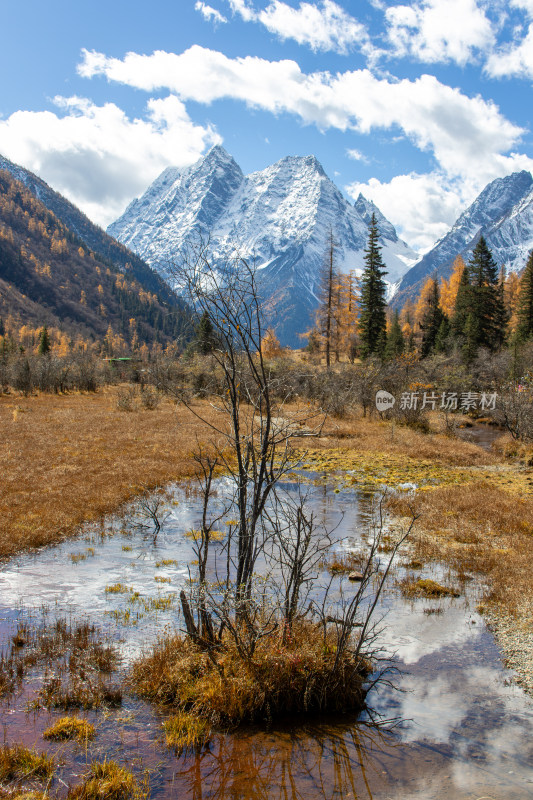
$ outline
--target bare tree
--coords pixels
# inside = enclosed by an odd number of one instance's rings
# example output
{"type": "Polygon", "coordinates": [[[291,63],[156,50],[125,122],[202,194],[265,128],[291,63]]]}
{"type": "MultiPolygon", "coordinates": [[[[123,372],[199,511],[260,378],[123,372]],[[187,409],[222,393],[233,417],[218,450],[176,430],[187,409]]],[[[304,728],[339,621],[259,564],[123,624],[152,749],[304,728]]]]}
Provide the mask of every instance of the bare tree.
{"type": "MultiPolygon", "coordinates": [[[[288,411],[282,386],[264,358],[261,346],[263,332],[260,295],[255,268],[237,253],[215,267],[208,241],[197,241],[182,252],[180,264],[170,269],[192,306],[202,315],[207,315],[212,324],[214,346],[210,357],[221,376],[220,388],[211,403],[213,409],[221,413],[214,418],[205,414],[185,393],[178,392],[179,397],[197,417],[207,425],[213,434],[212,448],[217,466],[230,476],[234,487],[237,524],[228,537],[227,564],[234,590],[235,611],[238,624],[252,630],[251,613],[252,580],[255,563],[264,546],[263,517],[268,499],[281,478],[298,463],[290,449],[291,438],[302,435],[303,426],[308,434],[319,433],[323,420],[323,413],[288,411]]],[[[210,543],[206,505],[199,549],[199,564],[206,564],[210,543]]],[[[215,462],[204,459],[201,469],[206,498],[210,495],[215,462]]],[[[191,616],[182,597],[189,632],[196,636],[198,632],[190,626],[191,616]]],[[[200,603],[199,610],[203,627],[207,631],[205,604],[200,603]]],[[[223,625],[231,627],[227,614],[223,625]]]]}
{"type": "MultiPolygon", "coordinates": [[[[373,636],[372,617],[392,562],[392,557],[378,582],[377,592],[369,604],[365,595],[376,579],[376,556],[381,533],[376,535],[355,596],[340,606],[341,616],[333,618],[326,612],[330,586],[317,586],[324,554],[332,543],[331,533],[316,524],[301,490],[293,498],[279,483],[300,463],[291,445],[292,439],[302,435],[302,425],[308,435],[319,433],[324,420],[322,412],[288,410],[282,384],[262,355],[261,299],[253,266],[237,254],[215,268],[208,242],[198,242],[183,253],[181,263],[173,273],[199,314],[208,315],[213,330],[212,366],[221,374],[207,412],[205,403],[192,402],[189,394],[176,389],[176,395],[211,431],[211,441],[198,449],[197,459],[202,501],[200,528],[193,533],[197,568],[188,592],[182,591],[180,597],[188,637],[206,651],[217,671],[223,670],[216,651],[224,647],[225,637],[231,637],[240,656],[250,665],[259,641],[276,633],[286,644],[298,619],[313,627],[317,614],[326,639],[332,640],[327,626],[335,623],[337,643],[332,660],[336,686],[363,663],[363,644],[373,636]],[[223,503],[214,503],[214,479],[219,469],[223,471],[231,486],[223,503]],[[222,538],[214,535],[218,525],[230,512],[234,517],[222,538]],[[359,637],[351,637],[355,627],[359,627],[359,637]]],[[[384,531],[380,505],[379,533],[384,531]]],[[[403,536],[394,547],[393,556],[401,544],[403,536]]]]}

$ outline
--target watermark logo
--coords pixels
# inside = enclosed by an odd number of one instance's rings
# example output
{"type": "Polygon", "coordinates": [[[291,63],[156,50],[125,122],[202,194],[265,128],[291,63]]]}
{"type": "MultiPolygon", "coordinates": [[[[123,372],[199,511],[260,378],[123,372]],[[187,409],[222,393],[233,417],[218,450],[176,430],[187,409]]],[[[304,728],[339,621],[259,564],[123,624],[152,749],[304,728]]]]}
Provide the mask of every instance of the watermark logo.
{"type": "MultiPolygon", "coordinates": [[[[417,392],[403,392],[400,397],[399,406],[400,410],[413,410],[420,409],[468,412],[474,410],[488,411],[496,408],[497,393],[473,392],[441,392],[429,391],[417,392]]],[[[394,406],[395,400],[394,396],[384,390],[380,390],[376,393],[375,404],[378,411],[386,411],[394,406]]]]}
{"type": "Polygon", "coordinates": [[[393,407],[395,403],[395,397],[387,391],[383,390],[379,390],[376,394],[375,401],[376,406],[379,411],[385,411],[393,407]]]}

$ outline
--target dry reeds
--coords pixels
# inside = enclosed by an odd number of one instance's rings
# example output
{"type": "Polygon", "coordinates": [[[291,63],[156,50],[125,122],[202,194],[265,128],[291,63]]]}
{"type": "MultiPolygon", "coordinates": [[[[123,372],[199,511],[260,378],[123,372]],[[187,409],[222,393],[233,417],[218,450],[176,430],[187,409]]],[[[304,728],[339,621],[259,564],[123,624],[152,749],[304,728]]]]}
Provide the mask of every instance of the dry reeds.
{"type": "Polygon", "coordinates": [[[368,664],[362,657],[356,660],[347,651],[343,654],[340,665],[334,666],[336,655],[336,638],[332,635],[324,636],[323,631],[314,624],[303,622],[296,626],[286,644],[281,640],[263,639],[258,643],[253,657],[247,660],[239,654],[232,640],[226,639],[222,650],[214,657],[215,663],[203,652],[179,636],[170,636],[162,640],[153,650],[134,665],[129,683],[139,695],[156,702],[171,705],[181,711],[188,711],[211,723],[238,724],[242,722],[311,712],[360,710],[364,705],[363,681],[368,672],[368,664]]]}
{"type": "Polygon", "coordinates": [[[71,800],[140,800],[146,797],[147,793],[141,786],[130,771],[120,766],[115,761],[105,761],[103,762],[94,762],[82,783],[72,788],[66,796],[71,800]]]}
{"type": "Polygon", "coordinates": [[[424,598],[429,599],[447,597],[459,597],[461,594],[454,589],[440,584],[430,579],[417,579],[407,575],[405,578],[398,582],[401,592],[404,597],[415,598],[424,598]]]}
{"type": "Polygon", "coordinates": [[[195,751],[200,750],[210,741],[211,735],[211,730],[208,723],[194,714],[185,711],[181,711],[163,722],[163,726],[165,733],[165,740],[167,747],[173,749],[179,755],[186,751],[195,751]]]}
{"type": "Polygon", "coordinates": [[[19,779],[27,779],[31,778],[41,780],[50,780],[56,771],[56,763],[54,758],[44,753],[39,753],[22,745],[16,744],[4,746],[0,749],[0,781],[5,781],[19,779]]]}

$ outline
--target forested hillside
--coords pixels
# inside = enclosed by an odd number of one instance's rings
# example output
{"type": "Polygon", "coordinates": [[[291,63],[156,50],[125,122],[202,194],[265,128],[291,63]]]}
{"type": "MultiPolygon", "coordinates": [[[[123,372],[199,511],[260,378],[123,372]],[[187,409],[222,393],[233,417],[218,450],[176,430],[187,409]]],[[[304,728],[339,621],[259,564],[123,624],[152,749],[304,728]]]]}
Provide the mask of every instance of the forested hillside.
{"type": "MultiPolygon", "coordinates": [[[[102,339],[111,332],[123,338],[126,345],[134,349],[139,344],[165,343],[186,338],[190,316],[183,305],[172,305],[153,291],[144,288],[135,277],[135,269],[126,262],[122,271],[98,253],[94,252],[25,186],[7,171],[0,169],[0,316],[14,324],[41,325],[46,324],[89,339],[102,339]]],[[[154,278],[154,288],[158,288],[158,279],[154,278]]]]}

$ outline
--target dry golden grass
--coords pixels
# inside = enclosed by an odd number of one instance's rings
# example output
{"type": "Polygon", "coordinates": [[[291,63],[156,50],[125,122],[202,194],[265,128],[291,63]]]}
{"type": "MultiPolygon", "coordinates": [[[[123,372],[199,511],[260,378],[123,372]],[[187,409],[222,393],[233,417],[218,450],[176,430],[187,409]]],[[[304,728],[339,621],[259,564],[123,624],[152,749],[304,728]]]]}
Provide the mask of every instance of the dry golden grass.
{"type": "Polygon", "coordinates": [[[44,731],[43,738],[56,741],[61,741],[73,739],[84,742],[95,737],[96,733],[95,726],[84,719],[77,717],[71,717],[67,716],[61,718],[54,724],[44,731]]]}
{"type": "Polygon", "coordinates": [[[368,662],[362,657],[356,659],[348,653],[344,654],[338,667],[334,670],[336,637],[331,633],[324,639],[322,629],[304,621],[294,627],[289,641],[283,645],[281,638],[274,640],[268,637],[260,640],[252,658],[246,659],[239,654],[232,639],[227,636],[214,664],[205,653],[180,636],[167,636],[147,655],[136,661],[130,677],[130,685],[137,694],[151,701],[169,705],[181,712],[188,712],[212,724],[238,724],[242,722],[304,713],[361,710],[364,705],[363,681],[369,670],[368,662]]]}
{"type": "Polygon", "coordinates": [[[180,711],[175,715],[166,720],[163,724],[165,735],[165,742],[167,747],[175,750],[178,755],[185,751],[200,750],[210,741],[211,735],[211,730],[207,722],[195,715],[185,711],[180,711]]]}
{"type": "Polygon", "coordinates": [[[412,598],[419,597],[428,598],[455,597],[459,597],[459,592],[452,588],[438,583],[430,579],[418,579],[412,576],[407,576],[398,583],[403,596],[412,598]]]}
{"type": "Polygon", "coordinates": [[[141,787],[131,772],[112,761],[93,762],[88,773],[82,783],[70,790],[67,796],[70,800],[143,800],[147,795],[146,787],[141,787]]]}
{"type": "MultiPolygon", "coordinates": [[[[75,533],[80,524],[100,519],[145,490],[190,476],[197,469],[193,457],[200,440],[210,441],[210,431],[189,410],[164,399],[154,410],[144,410],[138,403],[130,414],[117,409],[117,396],[122,387],[109,387],[96,394],[74,394],[62,396],[43,394],[27,398],[13,395],[0,396],[0,460],[2,472],[0,559],[21,550],[53,543],[75,533]]],[[[351,452],[384,453],[456,466],[490,464],[496,459],[473,445],[439,436],[427,435],[388,423],[351,417],[344,420],[329,419],[320,438],[293,440],[296,448],[311,447],[323,451],[341,446],[351,452]]],[[[220,425],[220,416],[206,400],[197,400],[195,409],[220,425]]],[[[289,415],[297,410],[295,405],[285,408],[289,415]]]]}
{"type": "Polygon", "coordinates": [[[418,526],[420,532],[414,539],[414,557],[423,561],[433,558],[444,559],[458,570],[459,574],[477,573],[487,577],[489,589],[485,602],[507,614],[516,614],[525,599],[533,601],[533,574],[531,567],[533,556],[533,499],[509,494],[505,489],[497,487],[486,481],[479,481],[463,486],[445,486],[407,498],[397,497],[390,502],[391,510],[399,515],[408,514],[410,508],[420,515],[418,526]]]}
{"type": "MultiPolygon", "coordinates": [[[[2,471],[0,558],[9,556],[20,550],[52,543],[74,533],[82,522],[97,520],[146,489],[194,474],[194,463],[191,456],[197,446],[196,437],[205,437],[206,429],[190,412],[169,402],[163,402],[154,410],[138,410],[131,413],[120,412],[116,406],[116,386],[93,395],[74,394],[63,396],[44,394],[32,397],[0,396],[0,460],[2,471]]],[[[216,414],[204,400],[202,410],[209,415],[216,414]]]]}
{"type": "MultiPolygon", "coordinates": [[[[394,454],[418,461],[432,461],[438,464],[460,467],[489,465],[497,463],[501,458],[485,451],[473,444],[437,433],[426,433],[386,421],[360,417],[355,414],[343,419],[330,418],[326,421],[321,437],[304,441],[306,445],[315,449],[325,450],[341,448],[354,451],[394,454]]],[[[433,429],[438,430],[438,419],[434,417],[431,421],[433,429]]]]}
{"type": "Polygon", "coordinates": [[[40,780],[48,780],[52,777],[56,770],[56,763],[54,758],[49,756],[45,753],[38,753],[34,750],[31,750],[22,745],[15,744],[10,746],[4,745],[0,750],[0,781],[8,781],[16,779],[25,779],[34,778],[40,780]]]}

